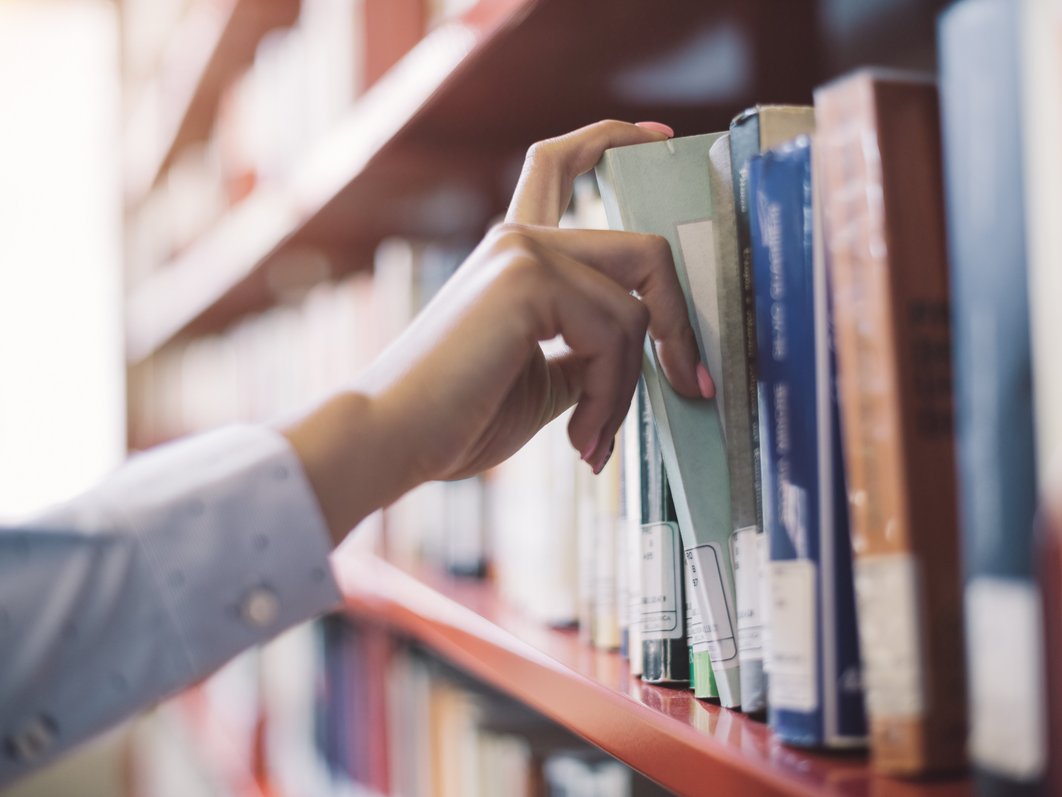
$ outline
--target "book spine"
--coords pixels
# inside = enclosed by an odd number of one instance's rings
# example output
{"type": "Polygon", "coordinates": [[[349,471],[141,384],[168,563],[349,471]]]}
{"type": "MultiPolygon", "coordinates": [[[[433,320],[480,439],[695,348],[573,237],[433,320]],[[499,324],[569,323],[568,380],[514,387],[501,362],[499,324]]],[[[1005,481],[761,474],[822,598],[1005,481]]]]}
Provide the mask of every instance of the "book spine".
{"type": "Polygon", "coordinates": [[[817,428],[818,450],[820,562],[819,599],[822,634],[820,680],[823,686],[823,733],[826,746],[837,748],[866,747],[867,731],[856,615],[847,486],[844,469],[839,396],[837,385],[836,340],[829,284],[827,253],[824,240],[826,231],[821,192],[821,169],[817,143],[811,147],[810,191],[805,190],[805,202],[810,196],[811,206],[805,206],[805,226],[810,212],[812,234],[817,428]]]}
{"type": "Polygon", "coordinates": [[[641,421],[641,454],[645,474],[642,491],[642,513],[639,528],[639,550],[641,594],[640,621],[642,679],[652,683],[684,683],[689,681],[689,653],[685,624],[685,600],[682,570],[682,539],[676,522],[663,462],[660,442],[650,405],[645,399],[641,421]]]}
{"type": "Polygon", "coordinates": [[[1062,471],[1062,368],[1058,367],[1058,342],[1062,337],[1062,267],[1062,226],[1059,222],[1059,209],[1062,205],[1062,153],[1058,150],[1062,136],[1062,104],[1059,100],[1059,76],[1062,71],[1062,3],[1057,0],[1022,0],[1021,79],[1025,181],[1029,267],[1028,272],[1032,329],[1032,352],[1035,375],[1036,447],[1040,483],[1044,485],[1062,471]]]}
{"type": "Polygon", "coordinates": [[[685,596],[685,611],[687,635],[687,643],[689,647],[689,666],[690,688],[698,699],[709,699],[717,696],[712,675],[711,660],[708,648],[708,640],[694,596],[695,592],[691,565],[688,557],[683,555],[683,569],[685,596]]]}
{"type": "Polygon", "coordinates": [[[1004,0],[969,0],[952,6],[940,19],[941,104],[949,233],[960,505],[965,569],[967,659],[970,675],[970,753],[979,781],[1008,784],[1014,794],[1035,793],[1044,779],[1047,760],[1040,606],[1033,564],[1033,531],[1037,497],[1022,157],[1020,70],[1020,4],[1004,0]]]}
{"type": "Polygon", "coordinates": [[[643,565],[641,575],[643,590],[641,618],[642,638],[642,679],[651,683],[687,683],[690,679],[689,665],[690,659],[685,626],[685,603],[681,540],[677,524],[673,522],[663,521],[643,524],[641,528],[640,548],[643,565]]]}
{"type": "MultiPolygon", "coordinates": [[[[755,295],[751,248],[748,179],[749,163],[753,157],[798,135],[812,133],[814,125],[814,112],[809,106],[757,106],[742,113],[731,123],[729,137],[732,192],[741,283],[746,359],[746,389],[751,419],[753,470],[758,533],[754,540],[747,535],[735,536],[735,544],[742,543],[740,575],[735,566],[735,578],[746,586],[738,588],[746,600],[739,599],[739,605],[749,606],[752,599],[752,584],[758,585],[759,603],[759,646],[763,664],[763,693],[769,692],[768,677],[770,657],[767,568],[768,552],[763,520],[767,499],[762,490],[764,464],[760,429],[762,412],[758,390],[756,358],[757,353],[755,295]]],[[[745,708],[751,711],[764,708],[752,698],[745,708]]]]}
{"type": "Polygon", "coordinates": [[[836,317],[838,360],[850,502],[860,640],[874,768],[882,772],[911,775],[962,769],[965,756],[965,693],[951,401],[949,309],[940,167],[940,144],[936,90],[929,82],[875,77],[869,73],[858,73],[816,90],[815,104],[821,147],[831,283],[836,317]]]}
{"type": "Polygon", "coordinates": [[[626,542],[625,547],[627,575],[627,651],[630,673],[635,676],[642,675],[641,603],[642,599],[640,538],[642,515],[647,513],[644,486],[647,482],[648,468],[642,453],[641,434],[641,420],[644,415],[646,404],[644,384],[639,383],[624,423],[622,448],[623,456],[625,510],[624,514],[626,542]]]}
{"type": "Polygon", "coordinates": [[[770,553],[772,667],[769,700],[769,719],[772,730],[784,741],[803,746],[823,745],[822,688],[818,673],[822,632],[818,602],[820,524],[818,492],[816,391],[811,241],[805,220],[805,182],[810,183],[807,159],[772,151],[753,159],[749,172],[750,214],[756,307],[760,394],[764,397],[761,436],[764,460],[764,493],[770,495],[764,518],[770,553]]]}
{"type": "MultiPolygon", "coordinates": [[[[732,188],[732,198],[729,204],[733,207],[741,294],[741,307],[743,323],[743,345],[746,353],[745,388],[751,421],[750,431],[756,495],[756,525],[763,530],[763,512],[760,475],[761,444],[758,421],[757,378],[757,335],[748,184],[749,165],[753,157],[760,154],[760,120],[758,112],[743,116],[732,125],[728,137],[730,156],[730,173],[732,188]]],[[[718,159],[712,158],[712,164],[719,164],[718,159]]]]}
{"type": "Polygon", "coordinates": [[[709,174],[713,204],[721,383],[728,386],[725,400],[721,404],[730,477],[731,517],[734,532],[731,543],[734,571],[742,709],[750,714],[766,710],[766,691],[763,672],[762,633],[759,605],[760,588],[757,550],[761,527],[759,466],[756,451],[758,444],[754,368],[754,340],[746,334],[746,287],[751,288],[751,281],[744,278],[738,243],[731,165],[730,134],[714,142],[709,152],[709,174]]]}

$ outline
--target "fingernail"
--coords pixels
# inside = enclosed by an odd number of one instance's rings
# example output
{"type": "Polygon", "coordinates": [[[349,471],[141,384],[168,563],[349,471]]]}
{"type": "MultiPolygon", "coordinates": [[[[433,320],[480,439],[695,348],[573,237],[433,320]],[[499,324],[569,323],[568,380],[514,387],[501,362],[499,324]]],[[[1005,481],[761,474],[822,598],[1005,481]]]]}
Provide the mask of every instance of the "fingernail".
{"type": "Polygon", "coordinates": [[[607,464],[614,450],[615,444],[614,438],[610,443],[609,447],[601,461],[593,471],[594,475],[599,475],[607,464]]]}
{"type": "Polygon", "coordinates": [[[675,136],[674,130],[669,126],[662,123],[650,121],[636,122],[636,126],[662,133],[670,138],[675,136]]]}
{"type": "Polygon", "coordinates": [[[597,448],[601,435],[601,431],[599,430],[581,452],[581,458],[585,461],[589,463],[589,458],[597,448]]]}
{"type": "Polygon", "coordinates": [[[703,398],[708,399],[715,397],[715,385],[703,363],[698,363],[696,367],[696,376],[700,392],[703,398]]]}

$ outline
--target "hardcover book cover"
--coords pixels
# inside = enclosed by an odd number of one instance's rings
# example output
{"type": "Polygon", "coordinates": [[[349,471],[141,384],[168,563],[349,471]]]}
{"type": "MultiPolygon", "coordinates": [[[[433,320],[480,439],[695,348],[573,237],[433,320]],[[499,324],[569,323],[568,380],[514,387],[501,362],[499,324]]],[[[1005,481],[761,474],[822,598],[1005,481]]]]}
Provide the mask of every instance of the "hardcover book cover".
{"type": "Polygon", "coordinates": [[[961,591],[952,409],[950,314],[945,238],[938,97],[932,81],[902,73],[859,71],[818,89],[815,95],[830,278],[834,303],[842,416],[850,500],[860,641],[874,768],[885,773],[912,775],[960,770],[965,766],[966,724],[961,591]]]}
{"type": "Polygon", "coordinates": [[[852,576],[849,532],[829,324],[825,266],[821,246],[815,246],[817,204],[812,185],[812,152],[810,139],[802,137],[752,159],[749,176],[750,224],[757,324],[759,393],[763,466],[764,527],[769,546],[770,633],[772,644],[770,663],[769,718],[772,729],[783,740],[800,746],[859,747],[866,742],[852,576]]]}
{"type": "Polygon", "coordinates": [[[756,105],[734,118],[728,136],[714,144],[710,153],[713,199],[718,224],[717,249],[724,379],[731,387],[723,415],[728,428],[727,447],[732,479],[732,514],[735,527],[734,558],[743,710],[753,713],[766,711],[767,688],[764,662],[767,639],[764,612],[766,608],[766,573],[760,563],[767,560],[762,511],[760,447],[756,377],[756,327],[749,224],[748,165],[752,157],[800,135],[814,132],[814,112],[810,106],[778,105],[756,105]],[[754,516],[748,515],[750,467],[754,516]],[[748,444],[742,430],[748,424],[748,444]],[[733,215],[733,228],[727,219],[733,215]]]}
{"type": "MultiPolygon", "coordinates": [[[[731,533],[729,476],[718,402],[683,398],[673,390],[660,369],[653,343],[647,339],[643,370],[685,549],[696,569],[693,580],[697,605],[705,631],[720,699],[725,707],[741,705],[736,633],[736,612],[730,544],[731,533]]],[[[699,325],[689,275],[695,272],[714,273],[713,215],[708,180],[708,152],[719,133],[607,150],[596,170],[610,227],[660,235],[668,240],[704,361],[711,363],[699,325]]]]}
{"type": "Polygon", "coordinates": [[[1024,198],[1020,60],[1022,3],[1009,0],[965,0],[950,7],[940,18],[939,39],[944,166],[950,252],[951,316],[953,320],[958,481],[965,570],[967,661],[970,678],[970,753],[982,794],[1034,795],[1042,787],[1047,761],[1040,606],[1033,556],[1033,534],[1037,500],[1024,198]]]}

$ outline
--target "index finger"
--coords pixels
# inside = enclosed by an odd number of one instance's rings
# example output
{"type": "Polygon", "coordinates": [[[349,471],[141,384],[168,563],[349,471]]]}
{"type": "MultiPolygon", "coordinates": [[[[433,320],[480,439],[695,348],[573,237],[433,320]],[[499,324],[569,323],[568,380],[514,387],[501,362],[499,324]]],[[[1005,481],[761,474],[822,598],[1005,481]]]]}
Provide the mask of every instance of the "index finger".
{"type": "Polygon", "coordinates": [[[681,394],[688,397],[713,397],[716,388],[705,366],[700,365],[700,356],[688,313],[687,306],[675,269],[669,244],[660,236],[620,231],[560,229],[525,226],[510,226],[544,245],[600,272],[627,290],[636,292],[649,311],[649,330],[668,381],[681,394]]]}
{"type": "Polygon", "coordinates": [[[673,133],[667,126],[658,123],[644,122],[635,124],[606,119],[561,136],[536,143],[529,150],[506,217],[506,221],[529,225],[556,226],[570,201],[575,178],[593,168],[607,148],[659,141],[672,137],[673,133]]]}

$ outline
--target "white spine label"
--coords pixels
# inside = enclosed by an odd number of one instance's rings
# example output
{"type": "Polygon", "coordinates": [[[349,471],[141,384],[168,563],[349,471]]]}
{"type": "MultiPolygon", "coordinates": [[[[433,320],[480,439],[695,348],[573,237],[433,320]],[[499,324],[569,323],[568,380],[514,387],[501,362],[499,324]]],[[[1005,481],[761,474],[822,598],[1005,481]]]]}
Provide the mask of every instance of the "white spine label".
{"type": "Polygon", "coordinates": [[[917,563],[909,553],[892,555],[859,557],[855,560],[854,575],[862,665],[867,708],[872,717],[910,718],[920,716],[925,709],[924,665],[919,607],[922,603],[917,563]]]}
{"type": "Polygon", "coordinates": [[[685,554],[690,573],[690,583],[695,597],[710,655],[715,669],[737,666],[737,642],[731,615],[734,610],[734,599],[723,572],[723,560],[719,544],[708,543],[687,550],[685,554]]]}
{"type": "Polygon", "coordinates": [[[806,558],[782,561],[771,561],[769,574],[771,639],[770,703],[777,708],[805,712],[812,711],[818,708],[816,656],[817,640],[815,617],[816,564],[806,558]]]}
{"type": "Polygon", "coordinates": [[[760,608],[760,576],[759,541],[762,536],[754,525],[737,530],[733,538],[735,582],[737,602],[738,645],[742,661],[758,661],[763,659],[762,636],[762,622],[760,608]]]}
{"type": "Polygon", "coordinates": [[[641,533],[642,577],[641,615],[643,638],[648,640],[683,639],[682,614],[684,607],[681,600],[681,559],[679,555],[679,533],[676,523],[664,522],[643,525],[641,533]]]}
{"type": "Polygon", "coordinates": [[[764,672],[769,673],[771,666],[771,648],[770,631],[772,622],[770,615],[769,540],[766,533],[757,535],[756,544],[756,554],[758,561],[757,585],[761,618],[761,644],[764,672]]]}
{"type": "Polygon", "coordinates": [[[982,768],[1019,780],[1035,780],[1043,775],[1047,759],[1044,675],[1040,595],[1033,582],[978,576],[967,585],[965,591],[970,676],[971,712],[971,756],[982,768]]]}
{"type": "Polygon", "coordinates": [[[693,570],[688,564],[687,558],[687,565],[683,568],[685,578],[686,592],[685,601],[688,645],[696,652],[702,652],[708,649],[708,640],[695,597],[695,587],[693,581],[693,570]]]}

